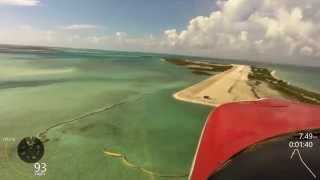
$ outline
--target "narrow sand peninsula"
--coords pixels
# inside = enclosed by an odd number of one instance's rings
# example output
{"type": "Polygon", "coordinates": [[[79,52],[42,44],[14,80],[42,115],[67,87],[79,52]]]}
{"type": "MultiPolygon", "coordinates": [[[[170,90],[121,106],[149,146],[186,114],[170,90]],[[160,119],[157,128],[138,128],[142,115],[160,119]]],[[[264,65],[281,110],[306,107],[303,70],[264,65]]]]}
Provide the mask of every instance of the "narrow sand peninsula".
{"type": "Polygon", "coordinates": [[[201,82],[174,94],[174,97],[179,100],[206,105],[213,106],[218,106],[218,105],[230,102],[248,100],[254,100],[258,99],[252,91],[252,87],[248,83],[248,76],[251,71],[250,66],[242,65],[233,65],[233,68],[219,74],[213,76],[201,82]]]}

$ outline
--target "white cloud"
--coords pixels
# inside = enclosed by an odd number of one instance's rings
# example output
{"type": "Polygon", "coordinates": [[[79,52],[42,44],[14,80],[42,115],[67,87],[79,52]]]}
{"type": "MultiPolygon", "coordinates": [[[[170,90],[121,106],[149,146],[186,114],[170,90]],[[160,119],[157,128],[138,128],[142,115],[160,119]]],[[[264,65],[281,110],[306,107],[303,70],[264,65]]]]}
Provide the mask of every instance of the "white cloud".
{"type": "Polygon", "coordinates": [[[239,35],[239,39],[243,41],[247,41],[248,39],[248,32],[246,31],[241,31],[239,35]]]}
{"type": "Polygon", "coordinates": [[[118,39],[123,39],[127,37],[127,33],[125,32],[116,32],[115,36],[116,35],[117,38],[118,36],[118,39]]]}
{"type": "Polygon", "coordinates": [[[313,49],[311,47],[307,46],[306,46],[302,48],[301,47],[300,52],[301,54],[307,56],[311,56],[313,53],[313,49]]]}
{"type": "Polygon", "coordinates": [[[59,29],[66,30],[72,30],[76,31],[81,30],[95,30],[99,28],[97,25],[87,24],[74,24],[70,25],[64,26],[59,26],[59,29]]]}
{"type": "Polygon", "coordinates": [[[9,43],[59,46],[127,50],[190,54],[227,58],[257,60],[272,60],[277,62],[298,63],[306,63],[306,60],[314,60],[320,57],[320,0],[251,0],[217,0],[217,8],[207,16],[199,16],[190,20],[188,25],[181,32],[173,28],[164,31],[161,36],[147,35],[140,37],[133,37],[128,33],[119,31],[112,34],[105,34],[103,26],[88,24],[75,24],[62,26],[44,30],[38,29],[34,27],[26,25],[11,29],[0,28],[0,43],[9,43]]]}
{"type": "Polygon", "coordinates": [[[5,5],[20,6],[36,6],[40,4],[40,1],[38,0],[0,0],[0,5],[5,5]]]}
{"type": "Polygon", "coordinates": [[[174,29],[164,31],[165,41],[161,43],[173,49],[197,52],[207,55],[219,57],[225,57],[247,59],[255,59],[266,57],[288,61],[292,59],[304,57],[311,57],[320,54],[320,1],[316,0],[308,0],[304,1],[296,0],[235,0],[223,1],[219,0],[217,3],[218,9],[214,11],[208,16],[199,16],[191,19],[186,29],[179,32],[174,29]]]}
{"type": "Polygon", "coordinates": [[[28,25],[22,25],[18,27],[19,29],[24,30],[32,30],[33,29],[32,26],[28,25]]]}
{"type": "Polygon", "coordinates": [[[0,30],[0,43],[7,44],[37,45],[42,46],[60,46],[64,47],[85,48],[93,48],[104,49],[121,50],[144,51],[148,51],[165,52],[165,50],[162,50],[159,44],[160,40],[159,38],[149,34],[142,37],[132,37],[125,32],[117,32],[111,35],[98,35],[96,31],[89,31],[85,33],[82,31],[76,31],[62,30],[59,28],[45,29],[41,29],[28,25],[21,25],[23,26],[12,27],[8,29],[2,28],[0,30]]]}

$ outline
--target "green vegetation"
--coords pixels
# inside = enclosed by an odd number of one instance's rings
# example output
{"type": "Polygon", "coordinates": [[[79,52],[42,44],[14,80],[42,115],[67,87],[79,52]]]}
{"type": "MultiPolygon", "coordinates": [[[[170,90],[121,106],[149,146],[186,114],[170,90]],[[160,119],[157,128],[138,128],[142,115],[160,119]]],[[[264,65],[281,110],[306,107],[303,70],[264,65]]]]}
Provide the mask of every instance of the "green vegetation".
{"type": "Polygon", "coordinates": [[[181,59],[165,59],[166,61],[177,65],[189,65],[193,63],[190,61],[185,60],[181,59]]]}
{"type": "Polygon", "coordinates": [[[251,66],[252,72],[249,74],[248,79],[256,81],[256,83],[266,82],[270,87],[278,91],[291,98],[297,99],[298,100],[302,102],[314,104],[320,104],[320,94],[318,93],[309,91],[302,88],[291,85],[289,83],[279,79],[275,78],[270,70],[266,68],[251,66]]]}
{"type": "Polygon", "coordinates": [[[233,67],[232,65],[228,65],[216,64],[211,63],[202,61],[195,61],[180,59],[166,59],[167,62],[175,64],[175,65],[184,66],[193,71],[192,72],[192,73],[202,75],[212,75],[217,72],[223,72],[233,67]],[[213,73],[209,73],[212,72],[214,72],[213,73]]]}
{"type": "Polygon", "coordinates": [[[210,72],[202,71],[197,71],[195,70],[191,72],[194,74],[201,75],[209,76],[212,75],[210,72]]]}

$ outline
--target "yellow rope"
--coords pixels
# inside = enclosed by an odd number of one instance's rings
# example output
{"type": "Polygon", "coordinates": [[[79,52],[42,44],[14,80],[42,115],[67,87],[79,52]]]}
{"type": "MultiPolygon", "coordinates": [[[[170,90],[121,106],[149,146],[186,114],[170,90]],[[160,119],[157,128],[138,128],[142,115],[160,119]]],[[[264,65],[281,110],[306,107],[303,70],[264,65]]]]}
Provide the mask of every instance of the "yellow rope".
{"type": "Polygon", "coordinates": [[[189,174],[175,175],[168,175],[162,174],[155,172],[152,171],[144,168],[140,166],[134,164],[130,162],[126,156],[120,153],[110,152],[112,151],[106,151],[105,149],[104,153],[105,155],[110,156],[112,157],[121,159],[121,160],[125,166],[136,169],[141,172],[147,175],[159,177],[176,178],[183,177],[187,177],[188,175],[189,174]]]}

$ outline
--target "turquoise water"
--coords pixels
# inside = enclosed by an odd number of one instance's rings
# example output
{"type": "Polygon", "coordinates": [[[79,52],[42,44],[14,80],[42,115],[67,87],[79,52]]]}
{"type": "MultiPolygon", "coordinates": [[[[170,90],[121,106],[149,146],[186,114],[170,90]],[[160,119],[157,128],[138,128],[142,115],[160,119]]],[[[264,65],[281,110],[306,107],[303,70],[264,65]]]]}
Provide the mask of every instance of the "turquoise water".
{"type": "Polygon", "coordinates": [[[276,74],[279,78],[284,79],[293,84],[313,91],[320,92],[320,79],[319,81],[320,73],[320,68],[306,67],[285,66],[277,66],[272,69],[276,70],[276,74]]]}
{"type": "Polygon", "coordinates": [[[48,133],[49,140],[45,145],[46,150],[45,155],[41,162],[48,163],[46,176],[40,178],[49,180],[64,179],[99,179],[135,180],[152,179],[188,179],[186,178],[167,178],[153,177],[127,166],[119,159],[104,155],[104,150],[125,154],[131,163],[160,174],[167,175],[183,175],[189,172],[196,146],[202,127],[210,108],[177,101],[171,97],[173,93],[205,78],[191,74],[188,70],[162,61],[160,57],[135,53],[123,53],[92,51],[60,50],[47,53],[30,53],[0,54],[0,138],[7,137],[16,138],[15,142],[0,142],[0,169],[1,179],[7,180],[34,179],[32,164],[23,163],[16,155],[16,147],[20,139],[26,136],[33,136],[54,125],[106,107],[113,107],[74,122],[51,129],[48,133]]]}
{"type": "MultiPolygon", "coordinates": [[[[91,50],[61,49],[52,49],[47,51],[35,53],[26,50],[0,54],[0,168],[1,180],[27,180],[41,178],[33,176],[33,165],[22,162],[16,155],[16,146],[23,137],[33,136],[58,123],[76,120],[48,130],[49,141],[45,144],[46,153],[41,162],[47,163],[47,173],[40,179],[51,180],[64,179],[68,180],[109,179],[113,180],[188,179],[176,177],[162,177],[152,176],[130,167],[118,158],[107,156],[102,152],[107,151],[124,154],[131,163],[162,175],[183,175],[188,174],[201,130],[207,116],[211,108],[203,106],[177,101],[171,97],[173,93],[208,77],[195,75],[183,67],[176,66],[162,61],[160,56],[156,54],[133,53],[91,50]],[[4,137],[15,138],[15,141],[3,141],[4,137]]],[[[274,66],[278,76],[298,85],[312,89],[320,90],[319,74],[317,70],[312,71],[299,68],[274,66]]]]}

